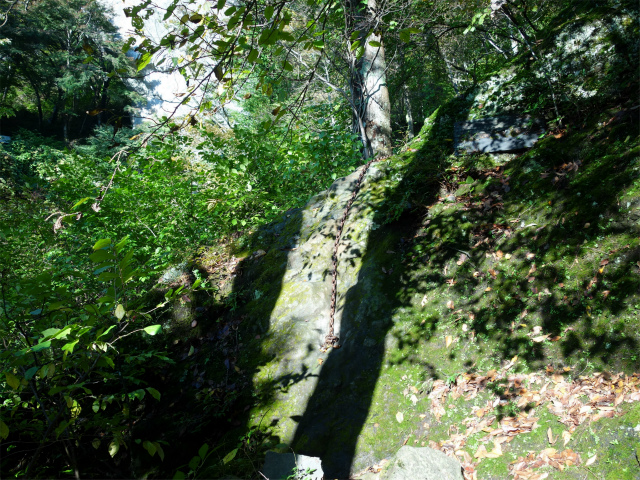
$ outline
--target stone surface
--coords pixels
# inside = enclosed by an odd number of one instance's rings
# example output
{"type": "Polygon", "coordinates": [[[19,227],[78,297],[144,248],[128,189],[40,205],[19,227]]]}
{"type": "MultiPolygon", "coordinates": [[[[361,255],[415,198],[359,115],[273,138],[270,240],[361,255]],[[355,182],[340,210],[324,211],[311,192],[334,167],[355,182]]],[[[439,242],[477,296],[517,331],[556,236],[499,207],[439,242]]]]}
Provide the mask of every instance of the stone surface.
{"type": "Polygon", "coordinates": [[[324,475],[320,458],[302,455],[298,455],[291,453],[278,453],[270,451],[266,453],[265,463],[261,473],[269,480],[285,480],[290,478],[293,480],[322,480],[324,475]]]}
{"type": "MultiPolygon", "coordinates": [[[[260,290],[259,300],[255,301],[256,315],[256,333],[260,334],[265,355],[270,358],[255,375],[254,382],[272,389],[272,400],[264,414],[280,442],[290,445],[296,452],[321,457],[327,478],[347,478],[351,471],[358,471],[371,464],[376,456],[371,445],[355,446],[368,412],[367,402],[374,387],[385,346],[384,337],[388,328],[387,301],[376,289],[385,273],[371,256],[389,258],[388,247],[369,244],[369,238],[380,220],[376,208],[402,179],[387,161],[371,165],[351,209],[339,246],[338,289],[334,331],[340,338],[341,347],[325,353],[320,349],[327,334],[331,299],[332,253],[337,227],[363,167],[346,177],[337,179],[329,189],[311,198],[303,209],[288,212],[282,220],[260,232],[266,238],[275,238],[275,245],[262,257],[247,264],[239,280],[253,290],[260,290]],[[268,318],[260,316],[263,311],[270,312],[268,318]]],[[[261,412],[253,417],[257,426],[262,416],[261,412]]]]}
{"type": "Polygon", "coordinates": [[[484,153],[517,151],[531,148],[537,141],[540,135],[545,131],[541,122],[527,118],[511,116],[498,116],[456,123],[454,127],[454,148],[457,153],[484,153]]]}
{"type": "Polygon", "coordinates": [[[0,135],[0,144],[9,144],[11,141],[11,137],[2,135],[0,135]]]}
{"type": "Polygon", "coordinates": [[[380,480],[463,480],[462,467],[457,461],[440,452],[427,447],[419,448],[404,446],[394,455],[387,468],[380,476],[380,480]]]}

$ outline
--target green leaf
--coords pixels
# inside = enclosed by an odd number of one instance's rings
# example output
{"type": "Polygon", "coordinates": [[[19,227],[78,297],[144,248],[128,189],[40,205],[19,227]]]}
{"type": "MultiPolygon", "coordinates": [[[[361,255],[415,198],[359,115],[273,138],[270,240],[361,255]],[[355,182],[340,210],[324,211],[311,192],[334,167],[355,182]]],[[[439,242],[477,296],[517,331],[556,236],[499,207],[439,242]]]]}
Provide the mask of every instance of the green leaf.
{"type": "Polygon", "coordinates": [[[161,446],[158,442],[153,442],[153,444],[156,448],[158,454],[162,462],[163,460],[164,462],[164,452],[161,446]]]}
{"type": "Polygon", "coordinates": [[[220,81],[223,77],[223,73],[222,68],[220,65],[216,65],[218,66],[214,67],[214,73],[216,77],[216,79],[220,81]]]}
{"type": "Polygon", "coordinates": [[[199,456],[194,456],[190,461],[188,464],[189,468],[194,471],[195,471],[200,463],[201,459],[199,456]]]}
{"type": "Polygon", "coordinates": [[[99,263],[104,262],[108,260],[113,260],[116,258],[106,250],[101,249],[96,251],[92,254],[89,257],[90,260],[95,263],[99,263]]]}
{"type": "Polygon", "coordinates": [[[128,243],[129,239],[129,235],[127,235],[115,245],[115,248],[117,252],[120,252],[124,246],[128,243]]]}
{"type": "Polygon", "coordinates": [[[252,48],[247,58],[247,61],[251,63],[255,63],[257,61],[259,53],[258,50],[252,48]]]}
{"type": "Polygon", "coordinates": [[[72,211],[76,209],[79,206],[85,203],[92,198],[90,197],[84,197],[73,205],[73,206],[71,209],[72,211]]]}
{"type": "Polygon", "coordinates": [[[399,32],[399,37],[402,42],[406,43],[410,42],[410,33],[408,29],[404,29],[399,32]]]}
{"type": "Polygon", "coordinates": [[[143,446],[153,458],[156,452],[156,448],[154,444],[151,442],[147,440],[143,442],[143,446]]]}
{"type": "Polygon", "coordinates": [[[112,325],[106,329],[108,330],[103,331],[105,332],[99,334],[96,338],[96,340],[108,334],[111,330],[115,328],[115,325],[112,325]]]}
{"type": "Polygon", "coordinates": [[[208,444],[204,443],[200,448],[198,452],[199,456],[204,459],[209,449],[209,448],[208,444]]]}
{"type": "Polygon", "coordinates": [[[109,444],[108,450],[111,457],[114,457],[117,453],[118,452],[120,447],[118,443],[114,440],[109,444]]]}
{"type": "Polygon", "coordinates": [[[226,1],[226,0],[218,0],[216,8],[219,10],[220,10],[225,7],[226,1]]]}
{"type": "Polygon", "coordinates": [[[160,332],[162,330],[162,326],[158,324],[157,325],[153,325],[146,327],[143,329],[145,332],[146,333],[153,336],[160,332]]]}
{"type": "Polygon", "coordinates": [[[226,455],[223,459],[223,463],[226,464],[232,461],[235,457],[238,449],[234,449],[226,455]]]}
{"type": "MultiPolygon", "coordinates": [[[[186,477],[185,473],[184,473],[180,471],[176,471],[174,475],[173,480],[184,480],[186,477]]],[[[225,0],[221,0],[223,1],[225,0]]]]}
{"type": "Polygon", "coordinates": [[[369,41],[368,44],[373,47],[376,48],[381,47],[381,43],[377,41],[369,41]]]}
{"type": "Polygon", "coordinates": [[[151,387],[147,387],[146,389],[152,396],[154,398],[159,401],[161,399],[161,395],[159,391],[151,387]]]}
{"type": "Polygon", "coordinates": [[[16,376],[9,372],[5,372],[7,384],[13,389],[16,390],[20,385],[20,380],[16,376]]]}
{"type": "Polygon", "coordinates": [[[111,244],[111,239],[109,238],[105,238],[107,239],[99,239],[93,247],[93,251],[98,250],[108,246],[111,244]]]}
{"type": "Polygon", "coordinates": [[[68,427],[69,423],[68,421],[62,421],[59,425],[55,430],[56,434],[56,438],[58,438],[64,431],[64,430],[68,427]]]}
{"type": "Polygon", "coordinates": [[[51,347],[51,341],[45,341],[47,342],[42,342],[35,345],[31,348],[31,351],[34,352],[38,352],[42,350],[47,349],[51,347]]]}
{"type": "Polygon", "coordinates": [[[97,280],[101,282],[105,282],[118,278],[118,274],[110,272],[102,272],[97,278],[97,280]]]}
{"type": "MultiPolygon", "coordinates": [[[[93,447],[93,448],[97,450],[100,446],[101,443],[99,439],[97,438],[95,438],[91,443],[93,447]]],[[[97,410],[93,410],[96,411],[97,413],[97,410]]]]}
{"type": "Polygon", "coordinates": [[[148,52],[144,54],[143,54],[141,58],[138,61],[137,70],[138,72],[145,68],[151,61],[152,57],[152,55],[148,52]]]}
{"type": "Polygon", "coordinates": [[[272,18],[274,11],[274,6],[272,5],[270,5],[266,7],[264,13],[266,19],[269,20],[272,18]]]}
{"type": "Polygon", "coordinates": [[[47,338],[52,336],[58,333],[61,329],[57,328],[50,328],[41,332],[41,333],[43,336],[43,338],[47,338]]]}
{"type": "Polygon", "coordinates": [[[126,313],[124,307],[123,308],[122,304],[118,304],[118,305],[115,310],[115,313],[114,313],[116,317],[119,321],[124,317],[126,313]]]}
{"type": "Polygon", "coordinates": [[[65,351],[69,352],[71,354],[73,351],[75,346],[79,341],[80,340],[75,340],[66,344],[62,347],[62,350],[65,351]]]}
{"type": "Polygon", "coordinates": [[[130,262],[131,264],[132,257],[133,259],[134,251],[130,250],[123,258],[120,262],[119,265],[120,269],[124,269],[130,262]]]}
{"type": "Polygon", "coordinates": [[[7,425],[1,420],[0,421],[0,438],[5,439],[8,437],[10,431],[7,425]]]}
{"type": "Polygon", "coordinates": [[[102,359],[113,369],[115,368],[115,364],[112,358],[108,356],[103,356],[102,359]]]}
{"type": "Polygon", "coordinates": [[[37,366],[31,368],[25,372],[25,378],[26,380],[30,380],[35,374],[38,370],[39,369],[37,366]]]}
{"type": "Polygon", "coordinates": [[[283,61],[283,67],[285,71],[293,71],[293,67],[287,60],[283,61]]]}

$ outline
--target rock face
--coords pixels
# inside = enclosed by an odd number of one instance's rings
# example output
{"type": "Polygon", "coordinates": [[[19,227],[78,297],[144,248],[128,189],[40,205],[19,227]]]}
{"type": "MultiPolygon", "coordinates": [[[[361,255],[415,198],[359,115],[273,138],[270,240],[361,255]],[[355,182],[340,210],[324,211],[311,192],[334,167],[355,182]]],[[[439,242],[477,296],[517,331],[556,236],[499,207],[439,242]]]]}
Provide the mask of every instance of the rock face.
{"type": "Polygon", "coordinates": [[[328,190],[313,197],[304,209],[290,212],[283,222],[262,233],[265,237],[276,237],[276,246],[264,255],[250,261],[241,278],[254,291],[256,312],[255,317],[266,361],[254,375],[255,388],[272,392],[268,409],[253,416],[256,426],[262,418],[273,426],[274,434],[296,452],[322,457],[325,475],[331,478],[347,478],[351,469],[363,469],[377,458],[368,447],[356,454],[356,445],[368,412],[368,407],[384,351],[384,338],[388,325],[383,314],[386,300],[376,289],[384,275],[375,258],[389,250],[383,245],[371,245],[370,237],[379,222],[377,207],[384,199],[387,191],[400,183],[402,179],[388,162],[379,162],[371,165],[363,180],[362,187],[351,209],[338,250],[338,289],[334,331],[340,338],[341,348],[324,353],[320,349],[327,334],[331,300],[332,252],[340,219],[363,167],[346,177],[337,180],[328,190]]]}
{"type": "Polygon", "coordinates": [[[286,480],[295,475],[294,480],[322,480],[324,475],[321,460],[316,457],[312,457],[290,453],[277,453],[271,451],[267,452],[264,466],[261,472],[268,480],[286,480]]]}
{"type": "Polygon", "coordinates": [[[388,468],[380,475],[380,480],[463,480],[462,468],[458,462],[443,453],[427,447],[421,448],[417,448],[403,445],[390,462],[388,468]]]}
{"type": "Polygon", "coordinates": [[[536,143],[539,137],[545,131],[541,121],[512,116],[500,116],[498,117],[490,117],[464,122],[457,122],[454,128],[455,150],[459,153],[485,153],[518,151],[530,148],[536,143]]]}

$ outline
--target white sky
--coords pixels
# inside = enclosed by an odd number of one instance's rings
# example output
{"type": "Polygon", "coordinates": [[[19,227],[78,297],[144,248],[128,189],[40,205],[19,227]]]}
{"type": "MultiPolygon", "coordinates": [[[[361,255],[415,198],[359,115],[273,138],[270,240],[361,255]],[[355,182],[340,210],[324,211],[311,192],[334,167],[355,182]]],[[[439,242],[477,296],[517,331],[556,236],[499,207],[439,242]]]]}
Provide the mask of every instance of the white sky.
{"type": "MultiPolygon", "coordinates": [[[[176,94],[186,92],[186,84],[182,76],[178,73],[169,74],[158,72],[153,72],[148,74],[146,78],[153,88],[144,88],[148,102],[140,111],[140,117],[158,117],[171,114],[180,101],[176,94]]],[[[130,18],[126,17],[124,13],[124,8],[134,6],[142,2],[142,0],[100,0],[103,4],[112,8],[115,14],[113,22],[120,32],[124,40],[134,36],[130,18]]],[[[149,20],[145,21],[145,35],[154,40],[159,40],[166,31],[162,23],[162,15],[154,14],[149,20]]],[[[171,0],[158,0],[154,3],[160,6],[170,5],[171,0]]],[[[189,109],[182,105],[178,111],[179,116],[188,113],[189,109]]],[[[170,63],[166,61],[163,66],[170,63]]]]}

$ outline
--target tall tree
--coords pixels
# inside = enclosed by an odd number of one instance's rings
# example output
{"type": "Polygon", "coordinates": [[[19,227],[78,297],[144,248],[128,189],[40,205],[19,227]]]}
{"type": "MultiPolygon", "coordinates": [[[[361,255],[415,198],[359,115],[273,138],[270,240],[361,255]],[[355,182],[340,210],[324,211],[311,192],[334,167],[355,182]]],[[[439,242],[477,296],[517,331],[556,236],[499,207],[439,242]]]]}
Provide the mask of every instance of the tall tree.
{"type": "Polygon", "coordinates": [[[69,140],[72,121],[76,130],[73,136],[89,133],[86,124],[100,123],[107,118],[115,119],[124,115],[124,109],[134,101],[136,94],[122,79],[135,74],[133,61],[125,56],[116,29],[110,22],[110,12],[98,2],[86,0],[36,0],[12,9],[6,16],[4,25],[0,29],[0,69],[5,75],[0,74],[0,88],[2,92],[0,114],[14,114],[36,106],[38,128],[61,133],[69,140]],[[87,122],[88,112],[97,117],[87,122]],[[10,105],[12,112],[5,111],[10,105]]]}

